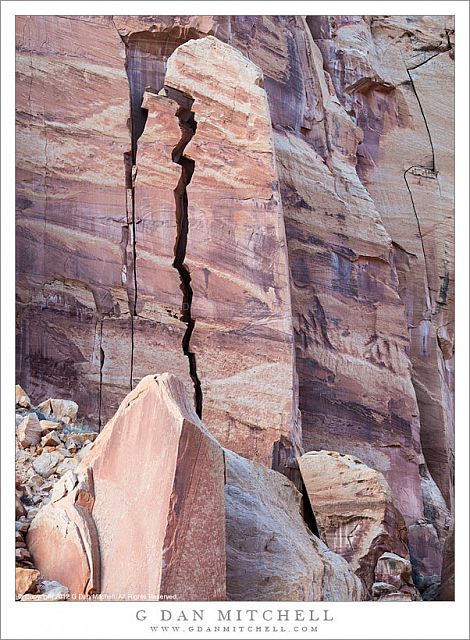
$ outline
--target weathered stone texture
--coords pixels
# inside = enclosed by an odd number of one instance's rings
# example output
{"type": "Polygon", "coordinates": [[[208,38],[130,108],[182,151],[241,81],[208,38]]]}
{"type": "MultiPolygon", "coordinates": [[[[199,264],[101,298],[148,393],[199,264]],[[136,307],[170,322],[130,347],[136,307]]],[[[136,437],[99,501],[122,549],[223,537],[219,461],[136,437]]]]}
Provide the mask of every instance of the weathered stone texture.
{"type": "Polygon", "coordinates": [[[224,458],[222,449],[202,425],[188,401],[183,385],[173,376],[165,374],[160,376],[148,376],[126,397],[117,413],[109,423],[74,472],[70,471],[54,486],[50,504],[41,509],[29,528],[27,542],[37,568],[46,579],[58,580],[74,594],[97,594],[118,599],[120,594],[141,594],[143,599],[157,599],[162,594],[173,596],[178,600],[225,600],[224,458]]]}
{"type": "Polygon", "coordinates": [[[365,599],[366,593],[359,578],[355,575],[345,560],[335,553],[309,531],[300,514],[300,494],[289,480],[278,473],[226,450],[226,486],[227,568],[227,592],[229,599],[241,600],[308,601],[356,601],[365,599]]]}
{"type": "Polygon", "coordinates": [[[392,552],[408,558],[407,531],[403,517],[396,507],[390,488],[382,474],[370,468],[354,457],[329,451],[307,452],[299,459],[299,464],[319,530],[321,536],[330,549],[344,557],[370,590],[374,581],[385,581],[375,577],[376,568],[379,557],[385,552],[392,552]]]}
{"type": "Polygon", "coordinates": [[[321,50],[339,99],[363,132],[364,138],[357,151],[358,172],[374,201],[393,243],[394,257],[399,279],[399,293],[404,304],[411,344],[412,376],[419,407],[423,453],[432,475],[450,507],[453,499],[453,371],[454,267],[453,214],[454,56],[453,49],[454,27],[452,16],[315,16],[308,19],[312,33],[321,50]]]}

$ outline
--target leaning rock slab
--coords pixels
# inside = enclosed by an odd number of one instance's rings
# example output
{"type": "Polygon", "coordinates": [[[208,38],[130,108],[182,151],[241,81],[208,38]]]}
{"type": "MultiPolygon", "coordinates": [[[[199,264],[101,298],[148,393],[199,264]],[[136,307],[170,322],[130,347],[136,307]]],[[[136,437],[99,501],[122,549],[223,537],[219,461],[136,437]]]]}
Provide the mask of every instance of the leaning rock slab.
{"type": "Polygon", "coordinates": [[[300,514],[300,494],[291,481],[279,473],[242,457],[225,449],[226,474],[227,580],[227,594],[230,600],[313,601],[356,601],[364,599],[363,585],[344,559],[329,549],[308,530],[300,514]]]}
{"type": "Polygon", "coordinates": [[[345,558],[370,589],[374,581],[374,573],[377,561],[384,552],[393,551],[401,556],[408,557],[407,532],[404,519],[396,507],[388,484],[382,474],[364,464],[359,460],[351,456],[329,451],[312,451],[302,456],[299,461],[301,471],[321,535],[328,547],[345,558]]]}
{"type": "Polygon", "coordinates": [[[113,419],[109,422],[74,472],[68,471],[54,487],[50,504],[41,510],[31,524],[27,541],[36,565],[46,579],[55,580],[69,588],[71,594],[102,594],[111,599],[123,594],[139,595],[139,599],[158,599],[160,595],[174,596],[178,600],[225,600],[224,458],[222,449],[206,430],[192,409],[181,382],[171,374],[148,376],[125,398],[113,419]]]}

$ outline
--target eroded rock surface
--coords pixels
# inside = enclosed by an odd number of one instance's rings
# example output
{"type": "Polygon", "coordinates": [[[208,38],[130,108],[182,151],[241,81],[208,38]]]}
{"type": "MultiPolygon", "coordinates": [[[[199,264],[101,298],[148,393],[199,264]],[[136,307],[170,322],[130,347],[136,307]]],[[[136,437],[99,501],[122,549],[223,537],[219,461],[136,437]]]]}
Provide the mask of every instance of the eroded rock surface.
{"type": "Polygon", "coordinates": [[[108,424],[75,471],[68,471],[54,487],[49,504],[42,508],[29,527],[27,542],[36,566],[46,579],[57,580],[68,588],[71,594],[97,594],[118,599],[120,594],[140,594],[143,599],[158,599],[159,595],[166,594],[178,600],[225,600],[224,462],[222,449],[204,428],[187,399],[182,383],[168,373],[160,376],[147,376],[125,399],[116,415],[108,424]]]}
{"type": "Polygon", "coordinates": [[[384,552],[393,552],[398,555],[408,558],[407,531],[403,517],[397,508],[389,486],[382,474],[368,467],[359,460],[351,456],[329,451],[305,453],[299,460],[300,469],[321,536],[330,549],[344,557],[370,590],[374,582],[388,582],[377,575],[377,562],[384,552]]]}
{"type": "Polygon", "coordinates": [[[226,450],[226,486],[227,568],[227,595],[231,600],[340,601],[355,601],[365,599],[365,592],[361,582],[344,559],[335,553],[309,531],[300,514],[300,494],[289,480],[278,473],[226,450]]]}

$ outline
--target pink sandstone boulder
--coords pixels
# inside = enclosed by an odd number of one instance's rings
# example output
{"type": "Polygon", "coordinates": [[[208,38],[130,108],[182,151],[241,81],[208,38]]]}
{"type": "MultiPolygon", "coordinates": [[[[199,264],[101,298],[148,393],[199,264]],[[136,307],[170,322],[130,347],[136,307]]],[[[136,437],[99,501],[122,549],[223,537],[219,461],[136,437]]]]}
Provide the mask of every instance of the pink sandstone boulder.
{"type": "Polygon", "coordinates": [[[30,526],[27,542],[36,566],[47,580],[57,580],[76,595],[102,594],[108,599],[117,599],[124,593],[126,598],[157,599],[164,594],[179,600],[223,600],[225,596],[224,458],[222,449],[206,430],[195,414],[179,380],[168,374],[148,376],[125,398],[116,414],[106,426],[76,470],[67,472],[54,487],[50,503],[39,512],[30,526]]]}

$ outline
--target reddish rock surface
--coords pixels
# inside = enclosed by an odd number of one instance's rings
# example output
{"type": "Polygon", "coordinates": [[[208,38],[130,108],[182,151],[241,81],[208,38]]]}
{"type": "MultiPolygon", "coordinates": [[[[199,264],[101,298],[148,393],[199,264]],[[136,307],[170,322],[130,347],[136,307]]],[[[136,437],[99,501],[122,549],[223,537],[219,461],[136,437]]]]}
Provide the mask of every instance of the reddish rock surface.
{"type": "Polygon", "coordinates": [[[454,315],[453,190],[454,178],[453,155],[454,115],[453,99],[454,83],[454,29],[453,16],[317,16],[307,19],[313,35],[321,51],[341,103],[352,115],[364,134],[358,149],[358,173],[373,199],[393,243],[393,257],[399,280],[398,291],[405,307],[409,335],[413,382],[419,407],[423,453],[432,475],[450,507],[453,499],[453,425],[454,315]],[[436,91],[436,86],[445,87],[445,91],[436,91]]]}
{"type": "Polygon", "coordinates": [[[101,594],[109,599],[119,599],[120,594],[139,594],[144,599],[158,599],[163,593],[178,600],[225,600],[224,462],[222,449],[201,424],[187,400],[183,386],[175,377],[166,374],[161,376],[148,376],[126,397],[118,411],[74,472],[69,471],[54,487],[50,503],[41,510],[30,525],[27,542],[36,566],[46,579],[57,580],[67,587],[71,594],[101,594]]]}
{"type": "MultiPolygon", "coordinates": [[[[49,397],[75,400],[85,421],[103,425],[115,412],[126,393],[149,373],[168,371],[178,376],[208,427],[226,447],[287,474],[300,486],[295,457],[304,450],[337,450],[350,454],[384,475],[408,527],[413,569],[423,588],[439,579],[441,558],[453,506],[453,106],[453,18],[449,16],[71,16],[17,16],[17,381],[28,391],[31,404],[49,397]],[[436,82],[447,91],[435,93],[436,82]]],[[[380,598],[394,599],[385,589],[380,598]]]]}

